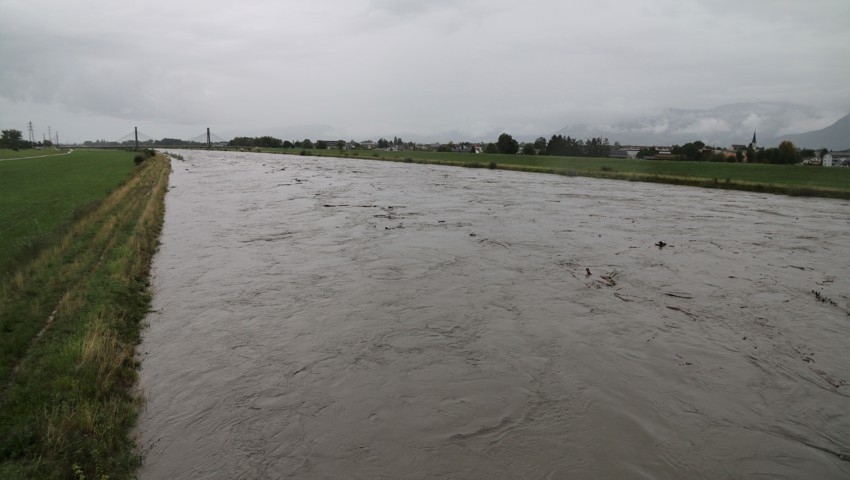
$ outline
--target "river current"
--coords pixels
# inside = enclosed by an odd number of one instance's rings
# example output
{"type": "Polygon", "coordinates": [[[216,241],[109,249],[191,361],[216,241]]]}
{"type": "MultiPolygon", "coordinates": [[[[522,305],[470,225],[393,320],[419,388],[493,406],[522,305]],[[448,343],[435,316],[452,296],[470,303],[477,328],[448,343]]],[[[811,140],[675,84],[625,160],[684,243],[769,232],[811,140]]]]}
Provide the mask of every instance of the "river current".
{"type": "Polygon", "coordinates": [[[850,202],[492,170],[251,153],[186,151],[173,163],[162,242],[152,270],[153,305],[141,347],[140,386],[146,401],[137,432],[145,455],[142,479],[589,479],[850,478],[850,202]]]}

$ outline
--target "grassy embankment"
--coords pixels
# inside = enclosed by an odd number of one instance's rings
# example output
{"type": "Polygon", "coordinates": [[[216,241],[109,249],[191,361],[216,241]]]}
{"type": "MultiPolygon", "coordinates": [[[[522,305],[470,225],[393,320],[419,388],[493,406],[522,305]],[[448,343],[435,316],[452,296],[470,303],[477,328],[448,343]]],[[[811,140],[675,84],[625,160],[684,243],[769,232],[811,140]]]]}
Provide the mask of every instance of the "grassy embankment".
{"type": "Polygon", "coordinates": [[[16,229],[18,238],[4,235],[0,250],[11,248],[28,259],[5,258],[0,268],[0,352],[0,478],[122,478],[128,476],[139,463],[131,435],[140,402],[133,390],[137,366],[134,350],[140,338],[140,324],[149,306],[147,284],[150,264],[161,226],[170,164],[166,158],[157,155],[134,167],[132,152],[94,151],[59,157],[0,162],[0,205],[4,222],[28,223],[22,219],[40,218],[38,230],[16,229]]]}
{"type": "MultiPolygon", "coordinates": [[[[805,196],[815,196],[850,199],[850,168],[827,168],[797,165],[782,165],[621,159],[454,153],[405,151],[397,152],[361,150],[357,151],[321,150],[309,150],[310,155],[358,158],[482,168],[493,168],[633,181],[649,182],[805,196]]],[[[301,149],[265,149],[269,152],[299,154],[301,149]]]]}

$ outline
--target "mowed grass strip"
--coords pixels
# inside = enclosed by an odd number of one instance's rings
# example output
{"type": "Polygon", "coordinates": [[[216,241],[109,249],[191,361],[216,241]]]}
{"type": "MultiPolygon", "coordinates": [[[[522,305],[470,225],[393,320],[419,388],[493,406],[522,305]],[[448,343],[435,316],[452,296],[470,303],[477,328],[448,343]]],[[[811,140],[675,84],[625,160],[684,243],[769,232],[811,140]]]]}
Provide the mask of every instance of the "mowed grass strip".
{"type": "Polygon", "coordinates": [[[140,402],[132,390],[136,377],[135,347],[140,340],[140,323],[148,310],[149,296],[147,289],[150,264],[161,228],[170,162],[158,154],[135,168],[123,184],[67,228],[62,237],[0,284],[0,349],[3,353],[0,366],[0,478],[127,478],[140,463],[131,434],[140,402]]]}
{"type": "MultiPolygon", "coordinates": [[[[126,178],[133,166],[134,153],[125,151],[76,150],[72,154],[49,157],[0,161],[0,280],[9,274],[14,265],[31,260],[38,251],[56,239],[62,227],[103,198],[126,178]]],[[[42,150],[31,150],[26,152],[45,152],[42,150]]],[[[14,152],[8,149],[0,152],[14,152]]]]}
{"type": "MultiPolygon", "coordinates": [[[[492,168],[633,181],[638,181],[798,195],[830,197],[850,199],[850,169],[795,165],[751,164],[657,160],[569,157],[407,151],[349,150],[321,150],[311,149],[309,155],[371,159],[480,168],[492,168]]],[[[301,149],[262,149],[267,152],[300,154],[301,149]]]]}

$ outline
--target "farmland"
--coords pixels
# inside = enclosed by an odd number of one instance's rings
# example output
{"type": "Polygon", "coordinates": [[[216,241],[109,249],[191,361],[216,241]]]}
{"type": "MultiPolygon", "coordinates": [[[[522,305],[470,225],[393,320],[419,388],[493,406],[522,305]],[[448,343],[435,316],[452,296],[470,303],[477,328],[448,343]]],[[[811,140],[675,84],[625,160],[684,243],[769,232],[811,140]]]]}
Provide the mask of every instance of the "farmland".
{"type": "MultiPolygon", "coordinates": [[[[133,153],[124,151],[77,150],[70,154],[30,159],[0,161],[0,223],[3,227],[0,231],[0,276],[7,274],[10,263],[30,258],[42,246],[50,242],[61,226],[102,198],[124,180],[133,167],[133,153]]],[[[36,154],[43,155],[45,151],[35,150],[16,152],[9,150],[0,150],[0,155],[10,159],[12,154],[36,154]]]]}

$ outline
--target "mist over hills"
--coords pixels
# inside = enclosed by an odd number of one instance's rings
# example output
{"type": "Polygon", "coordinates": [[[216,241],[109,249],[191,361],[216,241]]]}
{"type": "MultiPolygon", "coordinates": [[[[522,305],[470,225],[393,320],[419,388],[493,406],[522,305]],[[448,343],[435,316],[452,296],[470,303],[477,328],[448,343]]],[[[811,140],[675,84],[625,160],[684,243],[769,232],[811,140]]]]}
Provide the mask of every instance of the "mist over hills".
{"type": "MultiPolygon", "coordinates": [[[[723,105],[708,109],[666,109],[658,113],[606,123],[577,123],[553,132],[541,132],[537,135],[512,135],[519,141],[530,142],[539,136],[549,139],[554,133],[579,139],[606,137],[612,145],[615,141],[625,145],[680,145],[698,140],[719,147],[727,147],[733,144],[749,145],[755,131],[759,146],[775,147],[783,140],[792,140],[798,147],[837,150],[850,148],[850,115],[843,116],[839,113],[796,104],[779,102],[756,102],[723,105]]],[[[272,128],[236,134],[224,132],[226,139],[238,136],[260,136],[269,135],[286,140],[361,140],[398,137],[406,141],[421,143],[445,143],[451,141],[495,142],[501,132],[514,133],[509,129],[497,130],[485,135],[473,135],[457,130],[429,133],[418,133],[399,131],[378,132],[370,136],[351,135],[343,129],[323,124],[306,124],[272,128]]]]}
{"type": "Polygon", "coordinates": [[[799,134],[787,135],[783,138],[791,141],[799,147],[814,148],[812,149],[826,148],[830,150],[845,150],[850,149],[850,114],[843,117],[833,124],[823,129],[799,134]]]}
{"type": "Polygon", "coordinates": [[[674,145],[701,140],[707,144],[724,147],[734,144],[749,144],[755,131],[760,146],[775,146],[786,138],[801,146],[816,148],[823,147],[837,149],[850,147],[847,141],[847,127],[833,125],[839,115],[834,112],[825,112],[819,109],[790,103],[774,102],[728,104],[708,109],[667,109],[657,114],[606,125],[583,124],[564,127],[556,133],[575,138],[607,137],[611,143],[618,141],[622,144],[651,145],[674,145]],[[819,136],[813,135],[823,130],[830,130],[819,136]],[[845,133],[842,141],[840,132],[842,128],[845,133]],[[799,132],[811,132],[806,135],[799,132]]]}

